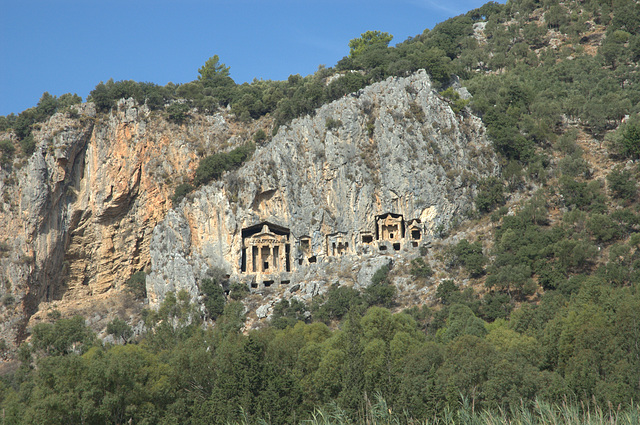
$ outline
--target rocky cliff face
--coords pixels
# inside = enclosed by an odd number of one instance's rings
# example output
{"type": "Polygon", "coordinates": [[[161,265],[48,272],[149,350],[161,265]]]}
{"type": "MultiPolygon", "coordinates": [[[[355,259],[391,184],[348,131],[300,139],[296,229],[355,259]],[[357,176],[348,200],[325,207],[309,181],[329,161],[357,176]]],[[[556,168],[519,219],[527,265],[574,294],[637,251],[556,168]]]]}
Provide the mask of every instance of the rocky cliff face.
{"type": "Polygon", "coordinates": [[[198,281],[211,268],[223,269],[233,280],[245,282],[258,291],[274,294],[273,299],[300,289],[299,297],[309,298],[337,280],[345,284],[367,285],[374,269],[394,258],[416,257],[419,246],[435,237],[438,229],[447,228],[471,208],[477,180],[498,172],[498,165],[479,119],[468,114],[456,115],[442,98],[432,90],[428,76],[422,71],[410,77],[390,79],[320,108],[315,115],[298,119],[279,131],[270,143],[256,152],[251,160],[238,171],[227,175],[220,181],[200,189],[174,209],[155,227],[151,241],[151,272],[147,278],[147,291],[152,305],[157,305],[168,291],[186,289],[195,300],[198,295],[198,281]],[[401,220],[395,237],[384,237],[380,226],[384,216],[401,220]],[[286,246],[267,242],[268,230],[287,237],[286,246]],[[407,231],[412,220],[419,230],[419,238],[414,242],[407,231]],[[260,250],[253,248],[249,239],[260,234],[260,250]],[[288,257],[281,255],[286,247],[288,257]]]}
{"type": "Polygon", "coordinates": [[[122,303],[111,300],[122,296],[123,283],[134,273],[150,266],[150,239],[156,223],[164,218],[171,205],[169,199],[178,176],[190,176],[197,165],[200,156],[241,140],[240,131],[220,115],[194,118],[188,125],[178,126],[167,122],[160,116],[129,100],[121,100],[109,115],[97,116],[92,104],[81,105],[74,115],[57,114],[35,131],[36,151],[28,160],[17,160],[0,171],[3,198],[0,221],[2,303],[0,332],[7,342],[23,339],[27,328],[46,318],[49,311],[56,310],[68,315],[80,313],[100,321],[113,315],[114,306],[122,303]]]}
{"type": "Polygon", "coordinates": [[[0,171],[0,189],[3,193],[0,221],[0,254],[2,303],[0,333],[9,342],[23,339],[29,326],[46,319],[47,312],[55,308],[65,315],[80,313],[91,315],[96,326],[113,315],[125,281],[135,272],[146,269],[149,303],[156,306],[168,291],[185,289],[197,300],[199,280],[211,269],[219,269],[254,289],[253,317],[265,317],[277,296],[309,298],[339,279],[343,284],[366,285],[372,273],[383,263],[415,257],[417,249],[471,208],[477,180],[498,172],[498,165],[479,119],[468,114],[454,114],[445,100],[432,90],[427,74],[422,71],[410,77],[390,79],[320,108],[314,116],[302,117],[283,128],[239,170],[225,174],[221,180],[200,188],[174,207],[169,199],[175,185],[192,177],[200,157],[247,141],[258,128],[268,128],[269,118],[246,125],[237,123],[224,112],[206,117],[195,114],[188,124],[180,126],[167,122],[160,114],[122,99],[109,115],[97,115],[91,104],[81,105],[74,115],[57,114],[35,131],[36,151],[28,160],[17,160],[0,171]],[[393,220],[398,220],[394,236],[393,220]]]}

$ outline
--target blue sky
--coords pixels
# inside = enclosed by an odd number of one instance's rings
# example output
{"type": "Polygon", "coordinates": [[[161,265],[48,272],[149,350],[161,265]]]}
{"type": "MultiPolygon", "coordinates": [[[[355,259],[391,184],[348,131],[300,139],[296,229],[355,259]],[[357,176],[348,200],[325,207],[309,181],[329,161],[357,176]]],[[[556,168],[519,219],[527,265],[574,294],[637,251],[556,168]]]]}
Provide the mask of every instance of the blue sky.
{"type": "Polygon", "coordinates": [[[98,1],[94,0],[0,0],[0,115],[20,112],[36,104],[44,91],[57,96],[66,93],[76,93],[84,99],[97,83],[110,79],[144,81],[164,85],[169,82],[184,83],[197,79],[197,69],[215,53],[230,68],[232,77],[238,84],[255,78],[281,80],[292,74],[307,75],[316,71],[320,64],[332,66],[348,53],[348,41],[368,30],[386,31],[394,36],[393,45],[432,27],[437,23],[483,5],[485,0],[438,1],[430,0],[363,1],[337,0],[127,0],[98,1]]]}

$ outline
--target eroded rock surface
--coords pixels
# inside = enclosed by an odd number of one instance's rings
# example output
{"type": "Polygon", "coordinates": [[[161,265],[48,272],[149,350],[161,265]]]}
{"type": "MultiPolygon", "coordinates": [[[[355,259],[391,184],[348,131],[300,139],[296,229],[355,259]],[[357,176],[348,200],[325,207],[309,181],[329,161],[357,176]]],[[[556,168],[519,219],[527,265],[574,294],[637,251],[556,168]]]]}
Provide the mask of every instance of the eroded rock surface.
{"type": "MultiPolygon", "coordinates": [[[[0,276],[2,302],[0,306],[1,336],[8,342],[19,341],[27,336],[26,329],[46,317],[49,310],[60,310],[64,316],[91,311],[93,307],[105,304],[104,299],[121,294],[124,282],[134,273],[149,267],[151,235],[156,223],[164,218],[171,205],[170,197],[178,178],[192,175],[202,155],[242,141],[234,139],[237,131],[221,114],[208,117],[197,116],[187,125],[178,126],[131,100],[120,101],[110,114],[97,115],[92,103],[80,105],[74,115],[57,114],[33,132],[37,150],[27,159],[18,158],[0,169],[1,187],[3,194],[0,216],[1,271],[0,276]]],[[[105,307],[104,317],[113,314],[105,307]]]]}
{"type": "MultiPolygon", "coordinates": [[[[8,343],[25,339],[28,329],[56,309],[66,316],[89,313],[96,328],[110,319],[124,302],[121,312],[131,310],[131,301],[113,302],[123,295],[123,283],[139,270],[147,271],[148,303],[156,307],[168,292],[185,289],[195,301],[199,296],[198,282],[212,269],[222,269],[232,281],[243,282],[254,290],[245,303],[251,321],[267,319],[279,297],[307,300],[325,292],[333,282],[364,288],[381,265],[405,267],[430,240],[471,208],[478,180],[498,172],[498,165],[480,120],[468,113],[454,114],[446,101],[434,91],[424,70],[406,78],[391,78],[320,108],[314,115],[296,119],[256,152],[240,169],[225,174],[221,180],[199,188],[175,207],[169,200],[177,184],[190,180],[201,157],[247,142],[258,128],[269,130],[270,117],[247,124],[238,123],[226,110],[209,117],[194,113],[187,124],[177,125],[131,100],[121,100],[110,114],[96,114],[92,104],[80,105],[73,114],[57,114],[34,131],[37,151],[27,159],[15,158],[0,170],[1,208],[0,215],[0,334],[8,343]],[[387,223],[381,240],[381,219],[387,223]]],[[[393,282],[407,290],[411,283],[397,276],[393,282]]]]}
{"type": "MultiPolygon", "coordinates": [[[[478,180],[498,172],[498,165],[479,119],[468,114],[454,114],[446,101],[433,91],[427,73],[420,72],[408,78],[391,78],[320,108],[315,115],[297,119],[281,130],[267,146],[257,150],[252,159],[236,172],[227,175],[220,181],[201,188],[178,206],[155,228],[151,244],[151,272],[147,278],[147,291],[152,305],[158,305],[168,291],[186,289],[194,298],[198,295],[197,282],[211,268],[222,268],[232,279],[243,281],[259,290],[279,286],[278,297],[287,292],[285,285],[299,285],[303,290],[295,297],[309,298],[326,290],[326,286],[337,280],[362,287],[367,285],[374,271],[393,256],[415,256],[419,246],[410,245],[406,234],[402,245],[386,244],[386,253],[379,250],[380,241],[364,242],[368,235],[376,235],[376,218],[388,212],[421,224],[420,244],[426,243],[471,208],[478,180]],[[290,265],[284,273],[246,270],[249,256],[243,243],[243,228],[269,223],[289,231],[290,265]]],[[[260,308],[259,318],[266,316],[267,308],[260,308]]],[[[267,253],[269,259],[272,270],[276,261],[267,253]]]]}

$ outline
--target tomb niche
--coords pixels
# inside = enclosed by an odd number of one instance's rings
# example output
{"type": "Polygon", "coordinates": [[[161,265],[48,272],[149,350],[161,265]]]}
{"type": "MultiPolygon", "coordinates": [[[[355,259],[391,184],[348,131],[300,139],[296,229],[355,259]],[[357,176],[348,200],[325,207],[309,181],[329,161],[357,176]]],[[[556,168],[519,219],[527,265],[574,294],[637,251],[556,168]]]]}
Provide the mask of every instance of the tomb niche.
{"type": "Polygon", "coordinates": [[[242,254],[242,272],[249,273],[271,274],[290,271],[290,244],[289,242],[290,232],[287,228],[266,222],[255,225],[242,230],[243,249],[242,254]]]}
{"type": "Polygon", "coordinates": [[[303,265],[305,261],[310,262],[310,258],[312,257],[312,252],[311,237],[307,235],[303,235],[298,238],[299,242],[299,255],[298,264],[303,265]]]}
{"type": "Polygon", "coordinates": [[[412,246],[417,247],[421,239],[422,241],[422,232],[423,234],[421,222],[419,219],[413,219],[408,222],[407,229],[407,234],[412,246]]]}
{"type": "Polygon", "coordinates": [[[333,257],[347,255],[350,251],[349,242],[346,233],[341,232],[337,232],[329,235],[327,235],[327,256],[333,257]]]}
{"type": "Polygon", "coordinates": [[[380,241],[398,242],[404,238],[405,228],[403,216],[399,214],[387,213],[382,215],[376,216],[376,239],[380,241]]]}
{"type": "Polygon", "coordinates": [[[369,232],[361,232],[361,240],[363,244],[370,244],[372,243],[374,238],[372,234],[369,232]]]}

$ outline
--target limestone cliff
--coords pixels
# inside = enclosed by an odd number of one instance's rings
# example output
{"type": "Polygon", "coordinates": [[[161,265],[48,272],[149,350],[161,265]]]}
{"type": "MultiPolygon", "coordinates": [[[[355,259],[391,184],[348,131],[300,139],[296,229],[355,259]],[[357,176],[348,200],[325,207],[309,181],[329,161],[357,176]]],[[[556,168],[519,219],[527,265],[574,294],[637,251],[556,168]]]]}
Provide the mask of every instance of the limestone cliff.
{"type": "Polygon", "coordinates": [[[477,180],[498,173],[498,165],[479,119],[469,114],[455,114],[446,102],[433,90],[425,71],[406,78],[392,78],[322,107],[314,115],[298,119],[279,131],[270,143],[256,152],[251,160],[238,171],[227,175],[220,181],[201,188],[169,213],[154,229],[151,244],[151,272],[147,278],[147,290],[151,304],[156,306],[168,291],[185,289],[197,300],[198,282],[210,268],[221,268],[234,280],[242,281],[256,289],[282,296],[288,287],[303,288],[302,298],[311,296],[338,279],[347,284],[366,285],[374,268],[394,257],[405,258],[417,255],[419,245],[428,243],[441,228],[446,228],[472,207],[477,180]],[[404,226],[402,237],[395,236],[397,243],[380,236],[378,221],[388,213],[402,221],[398,226],[416,225],[417,243],[413,243],[404,226]],[[287,236],[286,245],[263,245],[264,254],[248,245],[247,239],[265,225],[287,236]]]}
{"type": "Polygon", "coordinates": [[[133,303],[123,295],[123,284],[135,271],[146,270],[149,303],[156,306],[168,291],[184,288],[197,300],[199,280],[212,268],[224,269],[229,276],[253,288],[259,302],[247,304],[256,317],[264,317],[278,295],[310,297],[338,279],[344,284],[365,285],[381,263],[415,257],[417,249],[471,208],[478,179],[498,173],[498,165],[479,119],[466,112],[457,115],[433,89],[425,71],[408,77],[389,79],[333,102],[283,128],[239,169],[225,174],[221,180],[199,188],[175,207],[169,199],[176,185],[191,178],[201,157],[246,142],[258,128],[269,130],[269,118],[247,124],[238,123],[226,110],[209,117],[192,112],[188,124],[177,125],[131,100],[121,100],[110,114],[96,114],[92,104],[85,104],[68,114],[57,114],[34,131],[37,151],[27,159],[17,159],[0,170],[0,189],[3,194],[0,216],[0,275],[2,296],[0,333],[9,343],[25,339],[28,329],[55,309],[66,315],[82,313],[98,328],[124,304],[133,303]],[[268,238],[280,238],[280,245],[263,245],[268,238]]]}
{"type": "Polygon", "coordinates": [[[122,285],[132,274],[150,265],[150,238],[156,223],[164,218],[171,205],[170,198],[178,175],[188,177],[197,166],[198,157],[242,140],[239,129],[225,120],[221,114],[206,117],[195,116],[188,125],[177,126],[130,100],[121,100],[109,115],[97,115],[92,104],[82,105],[70,114],[57,114],[35,131],[36,151],[27,159],[15,159],[0,170],[0,189],[3,194],[0,216],[1,271],[2,297],[0,335],[8,342],[19,341],[26,336],[25,330],[54,310],[70,315],[79,313],[99,321],[110,316],[115,305],[113,298],[122,297],[122,285]]]}

